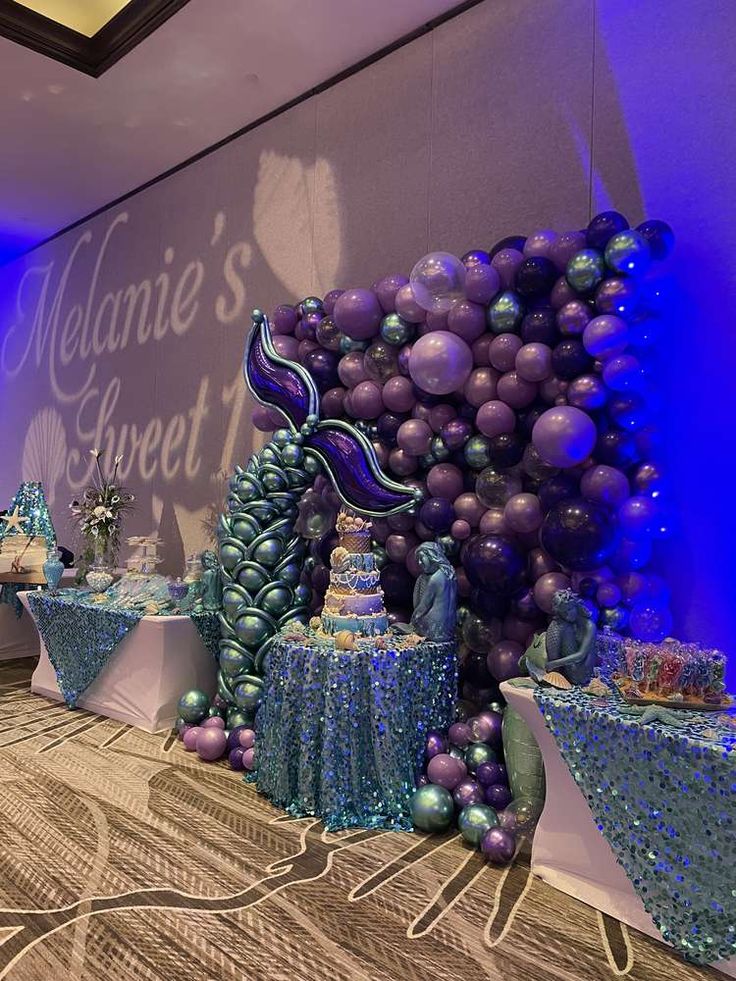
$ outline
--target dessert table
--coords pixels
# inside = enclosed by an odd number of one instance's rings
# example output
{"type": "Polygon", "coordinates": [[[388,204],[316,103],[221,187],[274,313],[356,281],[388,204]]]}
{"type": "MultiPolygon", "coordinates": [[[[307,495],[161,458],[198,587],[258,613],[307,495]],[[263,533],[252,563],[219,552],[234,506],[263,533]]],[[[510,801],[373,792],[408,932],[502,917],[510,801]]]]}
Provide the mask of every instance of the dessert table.
{"type": "MultiPolygon", "coordinates": [[[[547,791],[546,802],[533,839],[531,866],[533,872],[554,887],[660,941],[663,937],[597,823],[579,784],[574,778],[535,698],[533,688],[503,682],[501,690],[509,705],[521,715],[535,737],[543,757],[547,791]]],[[[736,956],[711,962],[710,966],[731,977],[736,977],[736,956]]],[[[608,786],[604,794],[617,794],[616,787],[606,781],[605,767],[599,774],[601,787],[608,786]]],[[[691,903],[675,891],[671,906],[677,910],[691,903]]],[[[662,800],[662,811],[674,825],[678,819],[672,817],[672,801],[662,800]]],[[[676,803],[683,809],[692,807],[694,802],[684,799],[676,803]]],[[[658,881],[653,860],[651,872],[653,883],[658,881]]],[[[568,744],[571,752],[576,753],[581,747],[568,744]]],[[[651,735],[643,731],[642,738],[651,740],[651,735]]],[[[707,824],[707,815],[700,814],[703,824],[707,824]]],[[[685,842],[677,843],[682,850],[688,848],[685,842]]],[[[642,782],[648,782],[649,777],[642,774],[642,782]]]]}
{"type": "MultiPolygon", "coordinates": [[[[141,617],[118,642],[97,675],[74,701],[74,706],[153,732],[170,727],[176,719],[178,699],[183,691],[197,687],[212,697],[216,689],[216,662],[191,617],[183,615],[161,616],[141,617]]],[[[31,678],[31,692],[59,701],[68,701],[61,689],[45,643],[40,637],[40,661],[31,678]]],[[[29,615],[31,623],[36,619],[31,609],[28,591],[18,595],[29,615]]]]}

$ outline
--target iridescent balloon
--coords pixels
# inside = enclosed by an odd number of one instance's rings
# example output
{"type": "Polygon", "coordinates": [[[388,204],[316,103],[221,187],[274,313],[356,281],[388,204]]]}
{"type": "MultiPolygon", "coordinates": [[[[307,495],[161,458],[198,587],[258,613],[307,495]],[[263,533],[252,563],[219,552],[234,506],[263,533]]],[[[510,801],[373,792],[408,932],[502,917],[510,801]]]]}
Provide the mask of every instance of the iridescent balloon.
{"type": "Polygon", "coordinates": [[[468,466],[472,469],[477,470],[481,470],[490,464],[489,445],[489,441],[487,437],[480,435],[476,435],[471,437],[466,443],[463,449],[463,455],[468,466]]]}
{"type": "Polygon", "coordinates": [[[487,313],[487,322],[490,329],[494,334],[512,333],[518,331],[524,315],[524,308],[518,295],[514,291],[506,290],[496,296],[489,306],[487,313]]]}
{"type": "Polygon", "coordinates": [[[639,290],[637,282],[629,278],[617,277],[609,277],[600,283],[595,295],[595,301],[596,309],[602,314],[614,314],[621,317],[631,316],[635,312],[639,299],[639,290]]]}
{"type": "Polygon", "coordinates": [[[603,257],[600,252],[595,249],[583,249],[571,258],[566,269],[566,277],[569,284],[579,293],[587,293],[593,290],[603,279],[606,269],[603,257]]]}
{"type": "Polygon", "coordinates": [[[410,273],[410,283],[413,294],[418,304],[426,311],[448,312],[455,302],[464,298],[463,290],[466,274],[466,268],[456,256],[445,252],[432,252],[418,261],[410,273]]]}
{"type": "Polygon", "coordinates": [[[516,841],[513,832],[503,827],[491,827],[483,836],[480,843],[481,851],[490,863],[500,865],[505,865],[512,861],[516,852],[516,841]]]}
{"type": "Polygon", "coordinates": [[[497,762],[496,752],[489,746],[482,742],[474,742],[469,745],[465,752],[465,761],[468,771],[473,775],[482,763],[489,762],[497,762]]]}
{"type": "Polygon", "coordinates": [[[477,478],[475,492],[482,504],[488,508],[503,506],[513,496],[521,492],[522,488],[521,480],[517,475],[510,473],[500,473],[489,467],[481,472],[477,478]]]}
{"type": "Polygon", "coordinates": [[[473,804],[482,804],[484,801],[484,793],[477,781],[471,778],[466,778],[457,785],[453,792],[453,798],[457,807],[463,809],[473,804]]]}
{"type": "Polygon", "coordinates": [[[621,274],[636,277],[642,276],[649,268],[651,261],[651,255],[648,243],[642,234],[634,230],[629,229],[619,232],[611,237],[605,248],[605,261],[613,271],[621,274]]]}
{"type": "Polygon", "coordinates": [[[489,806],[482,804],[472,804],[462,810],[458,818],[458,828],[463,838],[470,844],[476,847],[480,846],[481,841],[486,833],[498,824],[498,819],[495,811],[489,806]]]}
{"type": "Polygon", "coordinates": [[[431,783],[417,789],[412,796],[410,804],[411,817],[415,827],[422,831],[433,833],[439,833],[448,829],[455,815],[455,806],[451,793],[443,787],[431,783]]]}
{"type": "Polygon", "coordinates": [[[210,706],[210,697],[204,692],[197,689],[193,689],[184,693],[179,700],[177,708],[179,716],[187,723],[197,723],[204,719],[210,706]]]}
{"type": "Polygon", "coordinates": [[[380,383],[384,383],[394,376],[398,376],[398,358],[396,348],[382,339],[376,341],[367,348],[363,356],[364,367],[369,379],[380,383]]]}
{"type": "Polygon", "coordinates": [[[390,313],[385,316],[381,322],[380,331],[381,336],[385,342],[394,346],[400,347],[412,340],[415,334],[415,326],[402,318],[398,313],[390,313]]]}

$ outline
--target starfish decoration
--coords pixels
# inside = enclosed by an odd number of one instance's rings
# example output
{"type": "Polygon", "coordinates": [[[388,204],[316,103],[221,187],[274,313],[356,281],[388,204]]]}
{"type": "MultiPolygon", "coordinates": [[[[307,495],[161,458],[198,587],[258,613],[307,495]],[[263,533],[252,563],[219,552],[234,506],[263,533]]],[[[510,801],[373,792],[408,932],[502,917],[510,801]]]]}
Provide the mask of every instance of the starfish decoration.
{"type": "Polygon", "coordinates": [[[2,516],[1,520],[6,521],[6,526],[5,531],[8,532],[12,529],[16,529],[22,532],[22,523],[30,521],[28,517],[20,515],[18,506],[17,505],[11,515],[2,516]]]}
{"type": "Polygon", "coordinates": [[[624,710],[624,714],[637,717],[636,720],[639,724],[644,725],[655,722],[659,722],[674,726],[683,726],[687,724],[686,720],[676,713],[664,706],[654,704],[649,706],[629,706],[624,710]]]}

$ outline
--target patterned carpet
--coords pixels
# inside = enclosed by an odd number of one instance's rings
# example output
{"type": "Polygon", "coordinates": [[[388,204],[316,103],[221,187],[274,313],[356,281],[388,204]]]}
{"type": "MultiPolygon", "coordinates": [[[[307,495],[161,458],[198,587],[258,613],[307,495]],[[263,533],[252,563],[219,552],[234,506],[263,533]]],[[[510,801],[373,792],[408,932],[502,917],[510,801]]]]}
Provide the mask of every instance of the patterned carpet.
{"type": "Polygon", "coordinates": [[[659,944],[553,890],[531,876],[524,858],[508,871],[490,868],[454,835],[442,838],[374,831],[326,834],[314,819],[292,820],[271,807],[226,766],[199,763],[165,732],[153,735],[83,712],[73,712],[28,693],[28,660],[0,663],[0,977],[12,981],[387,981],[497,981],[595,981],[625,976],[635,981],[681,981],[722,976],[688,966],[659,944]]]}

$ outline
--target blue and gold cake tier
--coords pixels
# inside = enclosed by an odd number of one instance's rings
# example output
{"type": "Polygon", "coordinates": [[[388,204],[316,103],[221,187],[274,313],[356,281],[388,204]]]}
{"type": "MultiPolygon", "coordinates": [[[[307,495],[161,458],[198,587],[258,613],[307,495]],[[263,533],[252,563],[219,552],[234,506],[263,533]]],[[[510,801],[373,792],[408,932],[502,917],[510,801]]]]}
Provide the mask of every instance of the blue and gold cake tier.
{"type": "Polygon", "coordinates": [[[376,638],[354,637],[348,650],[341,647],[338,639],[310,630],[280,634],[268,658],[262,703],[257,720],[257,772],[253,777],[260,792],[295,816],[319,815],[328,830],[357,827],[411,830],[410,800],[421,770],[427,733],[430,729],[445,728],[453,721],[457,681],[455,648],[453,643],[438,643],[390,631],[376,638]]]}
{"type": "Polygon", "coordinates": [[[380,576],[371,550],[370,521],[341,512],[338,518],[337,526],[339,541],[330,558],[331,568],[329,587],[326,592],[321,618],[321,630],[328,635],[336,635],[343,630],[364,637],[374,637],[385,633],[389,625],[388,616],[385,609],[382,589],[379,584],[380,576]]]}

